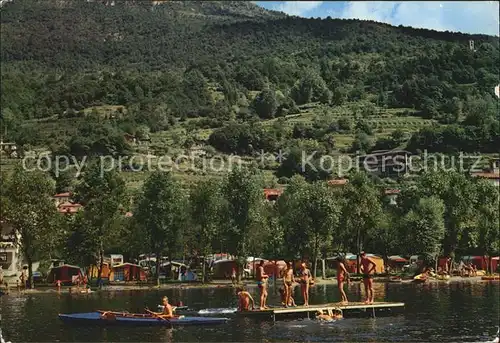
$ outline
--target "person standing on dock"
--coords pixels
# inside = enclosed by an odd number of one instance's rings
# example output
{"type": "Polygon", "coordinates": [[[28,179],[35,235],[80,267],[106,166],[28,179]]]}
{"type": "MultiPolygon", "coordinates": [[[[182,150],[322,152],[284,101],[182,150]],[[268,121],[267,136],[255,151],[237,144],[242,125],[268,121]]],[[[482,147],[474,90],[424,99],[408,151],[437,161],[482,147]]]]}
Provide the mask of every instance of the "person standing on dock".
{"type": "Polygon", "coordinates": [[[365,290],[366,298],[365,304],[369,304],[373,303],[374,299],[373,284],[373,276],[375,272],[376,264],[367,257],[365,252],[361,252],[360,257],[361,255],[361,271],[363,274],[363,281],[365,290]]]}
{"type": "Polygon", "coordinates": [[[283,276],[284,288],[285,302],[284,306],[287,307],[292,303],[292,288],[294,281],[295,283],[294,276],[292,262],[288,262],[284,277],[283,276]]]}
{"type": "Polygon", "coordinates": [[[312,277],[310,270],[307,267],[305,262],[301,263],[300,281],[302,293],[304,300],[304,306],[309,306],[309,288],[312,277]]]}
{"type": "Polygon", "coordinates": [[[346,304],[348,303],[348,299],[344,290],[344,283],[345,281],[349,282],[349,274],[345,266],[345,259],[341,257],[337,257],[337,279],[338,287],[341,297],[341,302],[342,304],[346,304]]]}
{"type": "Polygon", "coordinates": [[[266,305],[267,298],[268,294],[267,289],[267,282],[269,277],[270,276],[265,273],[264,268],[264,260],[261,260],[257,269],[257,284],[259,288],[261,293],[260,298],[260,310],[269,309],[266,305]]]}

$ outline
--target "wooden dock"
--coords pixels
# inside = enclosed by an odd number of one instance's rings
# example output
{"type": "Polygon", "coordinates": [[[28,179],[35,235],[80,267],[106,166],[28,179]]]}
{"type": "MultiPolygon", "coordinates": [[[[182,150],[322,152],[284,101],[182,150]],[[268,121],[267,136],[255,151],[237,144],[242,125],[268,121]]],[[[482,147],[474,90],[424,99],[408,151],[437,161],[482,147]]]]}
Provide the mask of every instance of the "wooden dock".
{"type": "Polygon", "coordinates": [[[264,310],[260,310],[237,312],[237,316],[248,317],[268,318],[275,321],[278,316],[292,315],[310,318],[315,316],[315,312],[319,311],[341,309],[345,315],[346,313],[353,312],[364,313],[375,317],[375,311],[392,312],[395,310],[403,308],[406,304],[397,302],[376,302],[372,304],[366,304],[362,302],[351,302],[345,305],[338,303],[333,303],[304,306],[288,307],[274,307],[264,310]]]}

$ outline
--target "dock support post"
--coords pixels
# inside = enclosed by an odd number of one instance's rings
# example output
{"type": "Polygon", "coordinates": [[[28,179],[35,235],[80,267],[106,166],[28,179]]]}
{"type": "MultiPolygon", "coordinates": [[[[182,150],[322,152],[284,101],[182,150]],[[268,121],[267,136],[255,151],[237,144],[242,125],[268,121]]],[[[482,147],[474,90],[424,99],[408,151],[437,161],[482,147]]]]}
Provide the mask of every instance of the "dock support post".
{"type": "Polygon", "coordinates": [[[373,318],[376,318],[375,313],[375,307],[372,307],[373,318]]]}

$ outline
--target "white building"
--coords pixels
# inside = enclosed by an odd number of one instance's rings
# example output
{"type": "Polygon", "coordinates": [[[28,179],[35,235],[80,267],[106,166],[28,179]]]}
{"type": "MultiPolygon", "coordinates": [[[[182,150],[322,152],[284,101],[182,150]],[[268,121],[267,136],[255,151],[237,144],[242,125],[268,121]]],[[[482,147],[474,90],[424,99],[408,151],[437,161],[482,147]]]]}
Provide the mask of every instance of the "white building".
{"type": "Polygon", "coordinates": [[[18,244],[16,244],[16,240],[18,241],[19,237],[15,238],[12,226],[2,221],[0,221],[1,234],[0,239],[0,265],[2,268],[4,282],[8,282],[9,280],[16,279],[22,270],[22,254],[20,248],[18,244]]]}

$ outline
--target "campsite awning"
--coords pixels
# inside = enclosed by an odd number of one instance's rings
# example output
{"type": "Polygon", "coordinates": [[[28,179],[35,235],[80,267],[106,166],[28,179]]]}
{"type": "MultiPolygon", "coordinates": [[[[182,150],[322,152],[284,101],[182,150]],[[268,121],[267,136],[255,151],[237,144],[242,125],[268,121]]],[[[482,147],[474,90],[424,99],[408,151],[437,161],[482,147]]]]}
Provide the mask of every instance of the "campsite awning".
{"type": "Polygon", "coordinates": [[[394,256],[389,256],[389,258],[388,259],[393,262],[399,262],[404,263],[408,262],[408,260],[398,255],[392,255],[394,256]]]}

